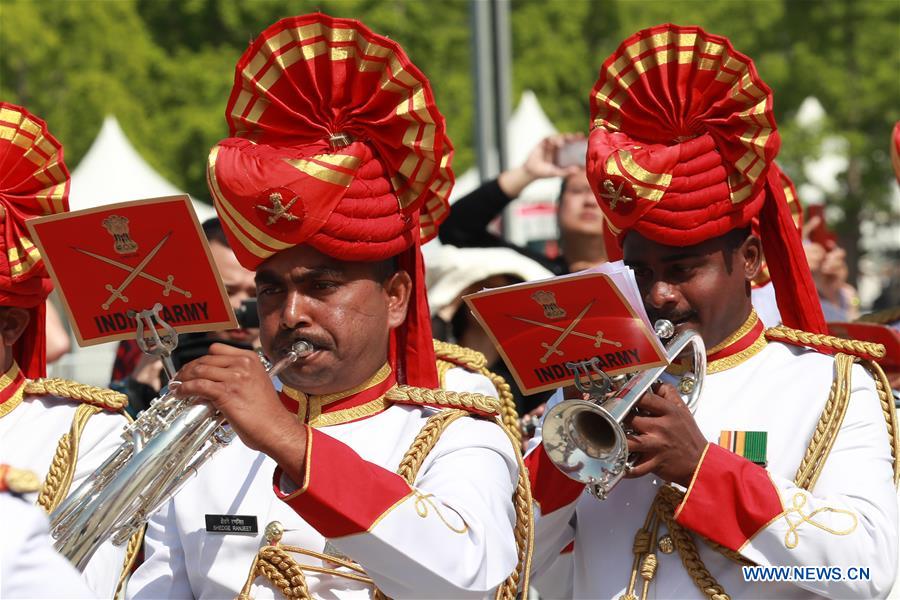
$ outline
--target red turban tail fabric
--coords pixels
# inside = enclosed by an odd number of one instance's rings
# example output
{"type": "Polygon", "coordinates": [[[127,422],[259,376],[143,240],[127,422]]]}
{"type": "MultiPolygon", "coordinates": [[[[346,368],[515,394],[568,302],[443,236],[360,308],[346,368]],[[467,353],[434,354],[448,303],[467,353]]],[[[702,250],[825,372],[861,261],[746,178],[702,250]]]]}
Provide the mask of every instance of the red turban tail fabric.
{"type": "Polygon", "coordinates": [[[0,306],[26,308],[29,312],[30,319],[27,327],[13,347],[13,356],[27,378],[38,378],[46,375],[46,335],[45,331],[46,299],[53,287],[39,252],[30,237],[24,222],[29,218],[68,211],[69,174],[64,162],[62,145],[49,133],[45,122],[21,107],[6,103],[0,103],[0,192],[2,238],[0,252],[0,306]]]}

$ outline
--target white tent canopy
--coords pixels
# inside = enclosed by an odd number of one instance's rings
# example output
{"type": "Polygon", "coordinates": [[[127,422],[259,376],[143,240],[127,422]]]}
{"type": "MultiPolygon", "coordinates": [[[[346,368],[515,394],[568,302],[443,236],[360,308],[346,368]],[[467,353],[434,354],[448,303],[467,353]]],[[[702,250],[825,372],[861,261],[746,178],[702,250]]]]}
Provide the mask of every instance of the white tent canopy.
{"type": "MultiPolygon", "coordinates": [[[[154,170],[140,155],[129,141],[115,117],[110,115],[105,118],[99,133],[88,151],[72,174],[69,200],[70,210],[78,210],[131,200],[176,195],[184,193],[154,170]]],[[[192,198],[193,208],[201,222],[215,215],[214,208],[192,198]]]]}
{"type": "MultiPolygon", "coordinates": [[[[557,130],[546,115],[533,91],[525,90],[522,95],[519,104],[511,115],[506,130],[508,154],[508,167],[522,165],[530,152],[540,141],[549,136],[555,134],[557,130]]],[[[561,183],[557,177],[535,181],[523,191],[519,198],[523,200],[537,199],[544,200],[556,198],[561,183]]],[[[451,202],[471,192],[481,184],[477,168],[473,167],[458,176],[451,197],[451,202]]]]}
{"type": "MultiPolygon", "coordinates": [[[[535,146],[546,137],[555,134],[557,130],[546,115],[533,91],[525,89],[518,105],[510,117],[506,130],[508,154],[508,168],[521,165],[535,146]]],[[[529,205],[554,202],[558,195],[561,183],[560,178],[548,178],[535,181],[526,187],[505,213],[505,217],[508,221],[508,235],[511,242],[522,245],[534,238],[553,237],[555,230],[555,217],[528,218],[521,215],[518,211],[529,205]]],[[[450,203],[476,189],[481,183],[477,168],[472,168],[458,176],[451,197],[450,203]]]]}

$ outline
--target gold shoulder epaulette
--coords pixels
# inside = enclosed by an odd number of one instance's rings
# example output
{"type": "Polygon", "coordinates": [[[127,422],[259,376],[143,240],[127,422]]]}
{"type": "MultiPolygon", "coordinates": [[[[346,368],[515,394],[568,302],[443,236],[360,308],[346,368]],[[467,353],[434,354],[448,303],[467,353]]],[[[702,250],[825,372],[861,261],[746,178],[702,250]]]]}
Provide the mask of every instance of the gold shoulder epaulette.
{"type": "Polygon", "coordinates": [[[26,383],[25,394],[55,396],[93,405],[111,411],[118,411],[124,409],[128,403],[127,395],[109,389],[83,384],[70,380],[58,378],[32,380],[26,383]]]}
{"type": "Polygon", "coordinates": [[[444,361],[460,367],[462,367],[474,372],[478,372],[487,367],[487,362],[485,356],[481,353],[475,350],[469,348],[435,339],[433,339],[433,344],[436,358],[439,362],[444,361]]]}
{"type": "Polygon", "coordinates": [[[36,474],[29,470],[15,468],[5,464],[0,464],[0,492],[11,492],[15,494],[22,494],[34,492],[40,489],[41,485],[40,480],[36,474]]]}
{"type": "Polygon", "coordinates": [[[776,341],[798,346],[808,347],[827,354],[832,354],[839,352],[868,360],[877,360],[885,357],[885,347],[881,344],[857,340],[847,339],[829,335],[812,333],[783,326],[766,329],[765,334],[767,340],[776,341]]]}
{"type": "Polygon", "coordinates": [[[412,404],[438,408],[459,409],[484,416],[498,416],[501,412],[501,404],[498,399],[480,394],[469,392],[456,392],[445,390],[434,390],[404,385],[400,385],[388,391],[385,397],[390,401],[401,404],[412,404]]]}
{"type": "Polygon", "coordinates": [[[517,440],[521,440],[521,433],[515,401],[510,386],[503,377],[494,373],[488,369],[486,357],[478,351],[465,347],[434,339],[433,344],[436,357],[439,380],[441,387],[445,385],[444,379],[448,370],[455,366],[464,368],[472,372],[483,375],[489,379],[496,390],[499,400],[501,418],[504,426],[517,440]]]}

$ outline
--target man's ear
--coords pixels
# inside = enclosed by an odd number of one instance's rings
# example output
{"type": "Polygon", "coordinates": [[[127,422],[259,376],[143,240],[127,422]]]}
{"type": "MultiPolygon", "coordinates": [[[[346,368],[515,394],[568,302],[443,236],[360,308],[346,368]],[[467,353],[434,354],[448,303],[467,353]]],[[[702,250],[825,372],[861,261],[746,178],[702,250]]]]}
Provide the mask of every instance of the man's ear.
{"type": "Polygon", "coordinates": [[[12,347],[22,335],[30,320],[30,314],[28,310],[18,307],[2,307],[0,310],[0,340],[6,346],[12,347]]]}
{"type": "Polygon", "coordinates": [[[405,321],[412,289],[412,282],[408,273],[403,270],[399,270],[387,278],[382,285],[388,301],[388,325],[391,330],[399,326],[405,321]]]}
{"type": "Polygon", "coordinates": [[[751,234],[745,240],[737,252],[741,260],[741,265],[743,268],[745,280],[749,282],[753,280],[759,273],[762,267],[763,254],[760,239],[756,236],[751,234]]]}

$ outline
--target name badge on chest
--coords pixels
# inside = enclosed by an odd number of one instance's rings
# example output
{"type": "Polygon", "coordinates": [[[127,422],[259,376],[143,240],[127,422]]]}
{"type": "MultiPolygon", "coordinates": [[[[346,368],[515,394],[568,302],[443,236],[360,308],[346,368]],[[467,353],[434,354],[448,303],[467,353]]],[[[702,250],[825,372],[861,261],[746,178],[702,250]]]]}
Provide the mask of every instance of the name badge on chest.
{"type": "Polygon", "coordinates": [[[206,530],[208,533],[229,534],[246,534],[250,535],[259,533],[257,517],[253,515],[219,515],[205,514],[206,530]]]}

